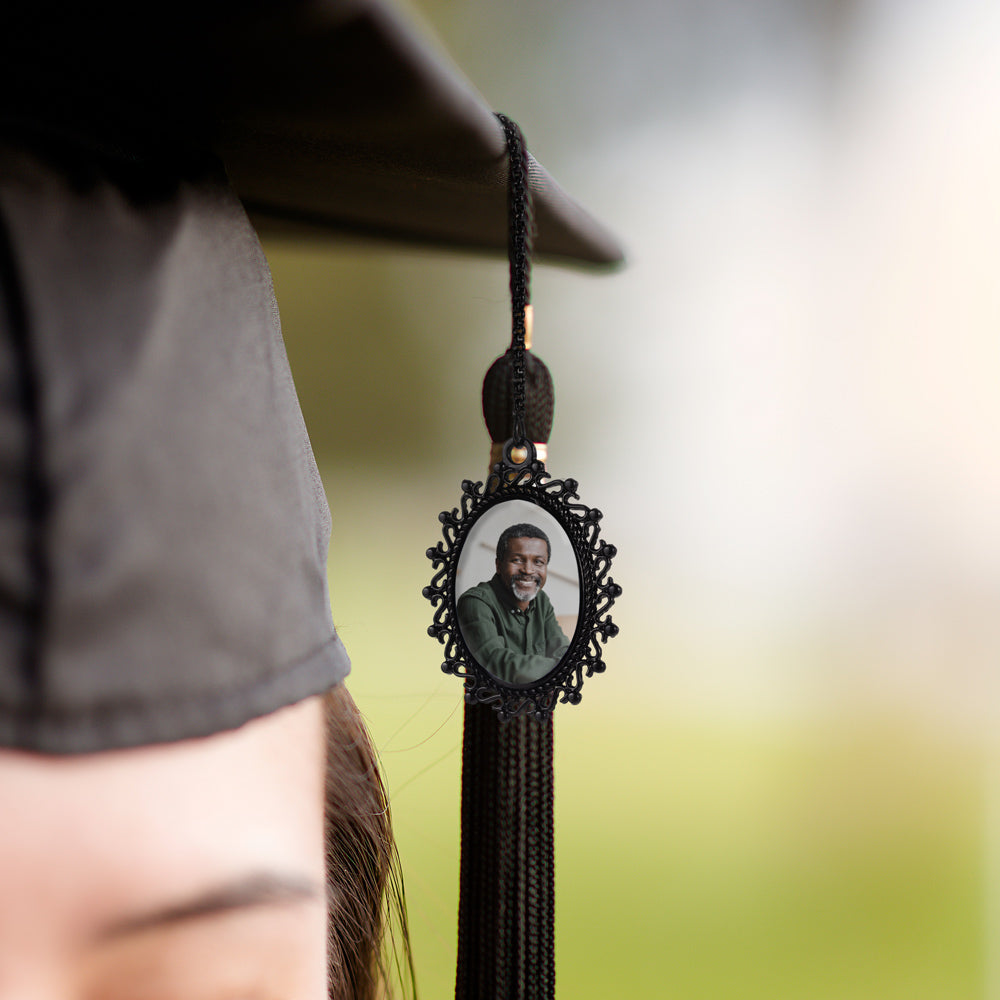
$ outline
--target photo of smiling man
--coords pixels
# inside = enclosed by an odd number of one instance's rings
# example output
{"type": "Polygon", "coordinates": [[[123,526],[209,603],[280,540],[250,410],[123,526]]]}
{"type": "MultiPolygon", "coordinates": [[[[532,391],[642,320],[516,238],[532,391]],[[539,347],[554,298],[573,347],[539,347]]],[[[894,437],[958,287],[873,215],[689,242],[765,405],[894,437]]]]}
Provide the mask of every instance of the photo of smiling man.
{"type": "Polygon", "coordinates": [[[457,601],[457,616],[463,637],[476,661],[499,680],[515,684],[524,684],[540,679],[553,670],[567,650],[570,642],[557,621],[551,602],[544,591],[551,555],[551,544],[545,532],[531,523],[519,523],[506,528],[499,537],[496,549],[495,575],[490,579],[466,590],[457,601]]]}

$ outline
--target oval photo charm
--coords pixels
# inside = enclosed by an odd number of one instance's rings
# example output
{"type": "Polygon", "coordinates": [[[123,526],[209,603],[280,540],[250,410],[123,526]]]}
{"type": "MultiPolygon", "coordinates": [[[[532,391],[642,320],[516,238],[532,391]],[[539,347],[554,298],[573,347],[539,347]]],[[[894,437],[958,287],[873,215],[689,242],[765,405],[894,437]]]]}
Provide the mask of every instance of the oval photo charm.
{"type": "Polygon", "coordinates": [[[532,453],[523,465],[511,462],[508,448],[485,482],[463,481],[460,507],[439,514],[445,540],[426,552],[436,572],[423,593],[436,609],[429,633],[447,647],[441,670],[464,678],[466,701],[492,704],[503,718],[529,713],[541,718],[552,712],[557,701],[579,704],[584,678],[605,670],[601,647],[619,631],[608,612],[622,589],[608,574],[617,548],[599,537],[602,512],[579,503],[576,480],[552,480],[532,453]]]}

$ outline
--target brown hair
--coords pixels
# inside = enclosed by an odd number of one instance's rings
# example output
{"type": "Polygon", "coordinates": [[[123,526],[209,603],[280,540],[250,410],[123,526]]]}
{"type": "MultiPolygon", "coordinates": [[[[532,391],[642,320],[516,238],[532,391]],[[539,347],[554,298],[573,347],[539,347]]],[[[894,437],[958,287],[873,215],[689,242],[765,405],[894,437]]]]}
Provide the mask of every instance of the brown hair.
{"type": "Polygon", "coordinates": [[[325,789],[325,839],[328,905],[328,975],[330,1000],[372,1000],[390,995],[390,981],[397,980],[415,996],[414,971],[409,946],[402,878],[392,832],[388,800],[374,749],[358,709],[343,683],[324,695],[327,749],[325,789]]]}

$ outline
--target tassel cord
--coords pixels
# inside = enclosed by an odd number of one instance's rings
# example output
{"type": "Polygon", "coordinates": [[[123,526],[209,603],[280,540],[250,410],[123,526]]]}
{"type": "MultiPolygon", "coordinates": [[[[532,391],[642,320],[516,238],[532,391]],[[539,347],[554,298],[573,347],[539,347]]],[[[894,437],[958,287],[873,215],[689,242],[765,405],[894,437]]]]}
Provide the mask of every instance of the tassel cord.
{"type": "Polygon", "coordinates": [[[525,443],[525,309],[530,301],[530,277],[534,238],[534,212],[529,180],[529,163],[526,143],[519,127],[508,117],[498,113],[497,117],[504,129],[508,148],[508,248],[512,318],[512,338],[510,347],[513,390],[512,408],[513,444],[522,447],[525,443]]]}

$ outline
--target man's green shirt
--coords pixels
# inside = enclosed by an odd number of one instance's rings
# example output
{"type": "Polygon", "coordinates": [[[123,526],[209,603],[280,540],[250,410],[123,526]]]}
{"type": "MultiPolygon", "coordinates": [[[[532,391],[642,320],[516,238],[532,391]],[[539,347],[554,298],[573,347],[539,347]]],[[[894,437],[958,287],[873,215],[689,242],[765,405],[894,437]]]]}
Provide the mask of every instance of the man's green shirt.
{"type": "Polygon", "coordinates": [[[499,679],[511,683],[527,683],[541,678],[551,671],[568,649],[569,641],[559,625],[547,595],[541,590],[524,612],[518,608],[513,596],[504,586],[496,573],[491,580],[474,586],[463,593],[457,602],[457,616],[462,635],[473,656],[487,671],[499,679]]]}

